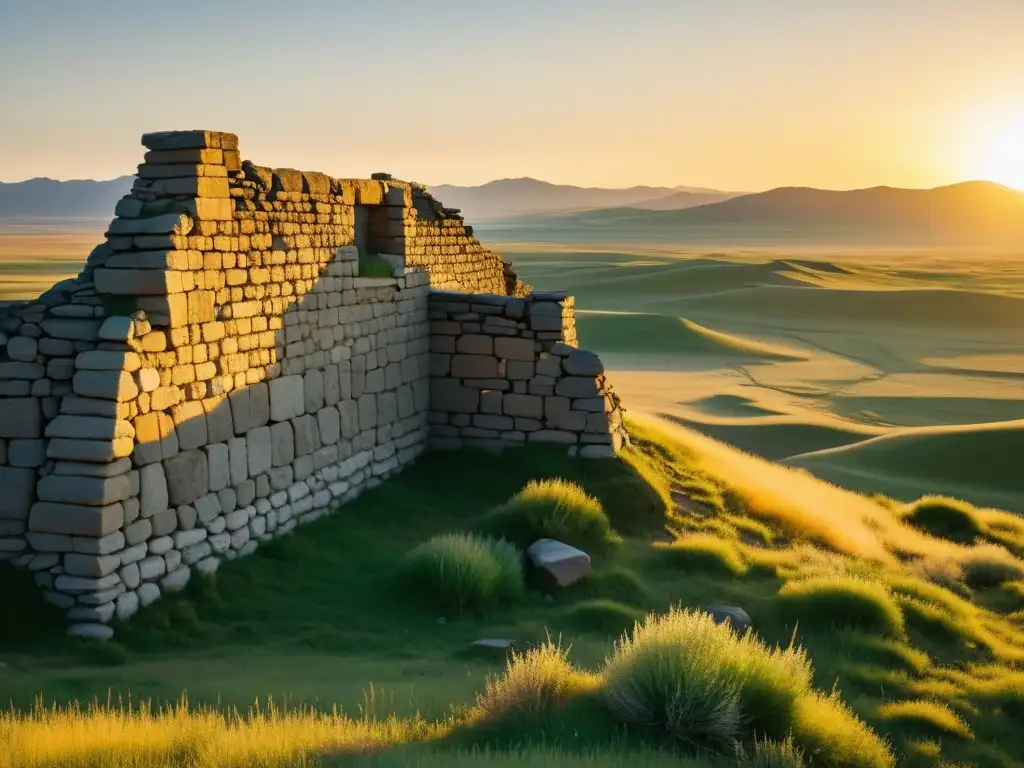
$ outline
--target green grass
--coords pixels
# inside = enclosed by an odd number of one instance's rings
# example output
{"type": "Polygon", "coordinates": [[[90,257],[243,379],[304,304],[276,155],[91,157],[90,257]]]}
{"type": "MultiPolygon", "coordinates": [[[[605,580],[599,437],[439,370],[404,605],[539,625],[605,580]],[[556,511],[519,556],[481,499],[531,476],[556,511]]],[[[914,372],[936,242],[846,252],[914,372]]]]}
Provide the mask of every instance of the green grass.
{"type": "MultiPolygon", "coordinates": [[[[615,639],[635,626],[671,624],[667,616],[715,603],[743,606],[753,616],[755,636],[708,643],[716,661],[692,672],[738,688],[742,763],[726,744],[727,765],[795,765],[785,745],[790,733],[805,766],[890,766],[895,758],[913,766],[1010,765],[1024,760],[1017,724],[1024,715],[1024,628],[1009,612],[1017,609],[1015,580],[972,590],[956,576],[954,590],[928,579],[917,565],[928,554],[901,527],[897,513],[874,504],[864,515],[884,514],[859,530],[838,492],[822,492],[804,507],[809,479],[796,480],[792,498],[782,496],[788,481],[761,493],[727,461],[633,424],[633,446],[614,462],[571,461],[557,447],[524,449],[497,456],[469,451],[423,456],[416,465],[336,512],[221,568],[213,578],[194,578],[184,593],[154,603],[117,631],[116,642],[101,645],[65,639],[28,578],[5,594],[5,633],[0,639],[0,689],[18,713],[29,712],[38,693],[47,701],[127,699],[174,702],[186,689],[192,707],[228,713],[274,696],[285,712],[339,713],[326,738],[297,721],[271,743],[245,729],[202,719],[192,724],[198,767],[218,744],[245,745],[246,765],[370,765],[435,764],[570,765],[678,761],[680,765],[712,766],[712,758],[684,743],[669,749],[654,729],[625,724],[603,703],[615,639]],[[399,580],[408,554],[438,536],[485,530],[490,514],[530,483],[561,477],[598,502],[618,543],[596,556],[590,577],[561,591],[526,588],[520,599],[481,613],[451,614],[399,580]],[[887,703],[920,700],[945,706],[969,724],[974,739],[938,735],[910,717],[878,717],[887,703]],[[728,554],[698,564],[669,562],[662,550],[689,539],[728,554]],[[471,644],[480,638],[512,638],[519,658],[534,658],[508,681],[507,652],[479,653],[471,644]],[[473,721],[469,716],[481,701],[546,701],[545,706],[503,709],[505,716],[473,721]],[[350,747],[377,731],[360,730],[363,722],[389,724],[385,742],[367,753],[350,747]],[[778,661],[791,645],[807,655],[809,675],[778,661]],[[552,637],[559,657],[529,657],[552,637]],[[701,503],[674,506],[682,490],[701,503]],[[831,528],[809,517],[819,507],[831,528]],[[881,562],[860,554],[882,551],[881,562]]],[[[142,741],[122,738],[133,723],[92,729],[88,719],[68,724],[69,733],[91,733],[122,745],[106,765],[145,768],[169,763],[142,741]]],[[[644,689],[673,693],[649,659],[679,659],[679,649],[698,640],[664,631],[665,647],[630,657],[633,679],[663,681],[644,689]]],[[[1013,532],[992,510],[979,510],[991,531],[1013,532]]],[[[42,758],[14,765],[91,765],[42,758]]],[[[959,563],[989,550],[954,549],[959,563]]],[[[28,735],[26,722],[17,714],[8,726],[28,735]]]]}
{"type": "Polygon", "coordinates": [[[920,499],[913,503],[905,514],[906,521],[913,526],[929,534],[961,543],[971,543],[976,539],[984,536],[985,526],[979,519],[973,506],[960,500],[938,496],[928,496],[920,499]]]}
{"type": "Polygon", "coordinates": [[[389,262],[376,254],[360,252],[358,261],[359,277],[394,278],[394,266],[389,262]]]}
{"type": "Polygon", "coordinates": [[[706,534],[694,534],[678,539],[670,545],[656,546],[655,550],[668,566],[684,571],[695,571],[710,572],[723,575],[741,577],[746,574],[748,568],[741,554],[729,540],[706,534]]]}
{"type": "Polygon", "coordinates": [[[808,629],[829,631],[852,629],[876,633],[886,637],[900,638],[904,633],[904,621],[899,606],[885,587],[881,584],[854,577],[837,576],[811,578],[787,583],[778,593],[779,612],[790,621],[808,629]]]}
{"type": "Polygon", "coordinates": [[[910,700],[888,702],[878,707],[877,717],[882,720],[891,721],[896,720],[919,727],[933,735],[950,735],[965,739],[973,739],[973,732],[964,720],[946,704],[924,700],[910,700]]]}
{"type": "Polygon", "coordinates": [[[554,539],[589,552],[604,552],[618,541],[599,500],[586,492],[577,484],[560,478],[552,478],[539,481],[532,480],[506,502],[492,510],[483,521],[486,530],[496,532],[525,547],[542,538],[554,539]]]}
{"type": "Polygon", "coordinates": [[[522,598],[524,586],[522,555],[510,542],[464,533],[451,533],[436,536],[411,550],[406,556],[401,579],[403,588],[419,594],[440,610],[457,614],[487,611],[522,598]]]}

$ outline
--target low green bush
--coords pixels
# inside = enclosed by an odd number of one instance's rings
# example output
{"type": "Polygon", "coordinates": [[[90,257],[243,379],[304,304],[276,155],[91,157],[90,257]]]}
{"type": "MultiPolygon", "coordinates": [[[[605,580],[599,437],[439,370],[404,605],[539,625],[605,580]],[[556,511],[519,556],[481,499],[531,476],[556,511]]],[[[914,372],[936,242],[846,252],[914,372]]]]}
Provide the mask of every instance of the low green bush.
{"type": "Polygon", "coordinates": [[[980,589],[998,586],[1006,582],[1024,579],[1024,562],[1016,558],[1005,549],[994,545],[974,547],[961,561],[965,583],[971,588],[980,589]]]}
{"type": "Polygon", "coordinates": [[[486,531],[503,536],[524,547],[541,538],[554,539],[589,552],[598,552],[606,550],[618,541],[599,500],[588,494],[578,484],[558,478],[530,482],[504,504],[493,509],[485,516],[483,524],[486,531]]]}
{"type": "Polygon", "coordinates": [[[802,648],[770,648],[752,633],[739,635],[727,625],[716,623],[708,613],[674,608],[666,614],[649,616],[619,641],[605,664],[603,696],[609,709],[627,723],[653,728],[681,742],[722,748],[751,732],[783,737],[788,732],[798,698],[810,689],[812,669],[802,648]]]}
{"type": "Polygon", "coordinates": [[[780,616],[803,629],[831,631],[838,629],[856,629],[896,638],[904,636],[904,619],[898,604],[884,585],[852,576],[835,575],[815,577],[788,582],[778,591],[777,602],[780,616]]]}
{"type": "Polygon", "coordinates": [[[568,659],[568,650],[548,639],[545,643],[524,652],[512,651],[503,676],[488,681],[484,692],[478,696],[475,704],[468,713],[468,723],[487,726],[507,725],[510,718],[532,717],[546,713],[563,705],[572,697],[593,689],[595,684],[593,677],[576,669],[568,659]]]}
{"type": "Polygon", "coordinates": [[[912,526],[931,535],[956,542],[969,544],[978,538],[984,536],[984,525],[973,506],[963,501],[943,496],[925,496],[914,502],[904,514],[904,520],[912,526]]]}
{"type": "Polygon", "coordinates": [[[463,533],[452,533],[436,536],[416,547],[407,554],[401,573],[405,586],[430,599],[439,609],[461,613],[480,613],[501,604],[518,600],[524,592],[524,582],[521,553],[511,544],[503,540],[463,533]]]}
{"type": "Polygon", "coordinates": [[[748,568],[741,554],[732,542],[709,534],[690,534],[682,537],[670,544],[656,546],[655,550],[668,566],[684,570],[691,570],[740,577],[747,573],[748,568]]]}

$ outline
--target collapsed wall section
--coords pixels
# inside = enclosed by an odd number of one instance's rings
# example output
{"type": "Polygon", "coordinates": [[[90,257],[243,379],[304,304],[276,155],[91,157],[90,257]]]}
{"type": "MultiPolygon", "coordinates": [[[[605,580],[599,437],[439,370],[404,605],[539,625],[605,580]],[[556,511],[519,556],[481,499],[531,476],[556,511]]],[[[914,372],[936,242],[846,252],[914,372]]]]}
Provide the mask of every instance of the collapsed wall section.
{"type": "Polygon", "coordinates": [[[431,391],[430,404],[431,446],[444,449],[471,447],[498,449],[525,443],[556,443],[566,445],[569,455],[587,458],[613,457],[625,438],[620,403],[604,375],[604,366],[593,352],[577,349],[573,299],[565,293],[535,292],[523,297],[431,292],[429,305],[431,326],[431,391]]]}

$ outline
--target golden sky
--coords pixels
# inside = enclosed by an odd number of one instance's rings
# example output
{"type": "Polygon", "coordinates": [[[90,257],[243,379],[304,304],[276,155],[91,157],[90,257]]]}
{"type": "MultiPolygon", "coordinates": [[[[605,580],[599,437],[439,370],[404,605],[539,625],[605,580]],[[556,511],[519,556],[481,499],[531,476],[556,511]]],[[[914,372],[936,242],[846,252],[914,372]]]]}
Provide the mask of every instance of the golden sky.
{"type": "Polygon", "coordinates": [[[244,157],[261,164],[320,170],[339,176],[363,176],[378,170],[430,184],[480,184],[494,178],[530,176],[556,182],[593,186],[690,185],[745,191],[795,184],[843,189],[876,185],[931,186],[984,177],[1024,187],[1024,0],[523,0],[517,3],[459,0],[360,2],[318,0],[223,2],[179,1],[174,7],[121,0],[52,0],[0,6],[0,179],[10,181],[35,176],[109,178],[134,171],[143,151],[137,140],[144,131],[199,127],[237,132],[244,157]]]}

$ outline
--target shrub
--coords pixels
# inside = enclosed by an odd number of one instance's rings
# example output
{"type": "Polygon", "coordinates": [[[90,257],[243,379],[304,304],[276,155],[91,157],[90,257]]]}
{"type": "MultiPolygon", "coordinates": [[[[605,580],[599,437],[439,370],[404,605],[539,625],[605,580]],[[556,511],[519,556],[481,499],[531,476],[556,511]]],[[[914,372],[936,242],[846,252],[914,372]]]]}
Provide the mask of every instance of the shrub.
{"type": "Polygon", "coordinates": [[[925,496],[914,502],[904,516],[905,521],[912,526],[931,535],[944,538],[955,542],[968,544],[984,535],[984,527],[973,506],[965,502],[952,498],[937,496],[925,496]]]}
{"type": "Polygon", "coordinates": [[[460,613],[484,611],[501,603],[513,601],[521,597],[524,587],[521,555],[515,547],[505,541],[463,533],[438,535],[410,551],[404,564],[403,575],[406,584],[434,601],[439,608],[460,613]]]}
{"type": "Polygon", "coordinates": [[[772,736],[783,736],[789,728],[798,697],[810,689],[811,666],[802,648],[772,649],[751,633],[739,635],[727,625],[717,624],[708,613],[673,608],[665,615],[650,615],[619,640],[605,665],[604,698],[608,707],[626,722],[658,729],[677,740],[711,746],[727,745],[749,727],[772,736]]]}
{"type": "Polygon", "coordinates": [[[800,697],[797,702],[792,734],[795,744],[804,750],[812,765],[839,766],[846,768],[893,768],[895,761],[889,745],[841,701],[837,693],[826,696],[815,692],[800,697]]]}
{"type": "Polygon", "coordinates": [[[964,720],[946,705],[938,702],[922,700],[909,700],[897,702],[888,702],[879,706],[877,710],[878,717],[884,720],[901,722],[924,727],[930,730],[937,731],[967,739],[973,739],[973,733],[964,720]]]}
{"type": "Polygon", "coordinates": [[[617,540],[600,503],[595,497],[589,495],[577,484],[558,478],[540,481],[532,480],[504,504],[492,510],[485,517],[484,523],[488,530],[502,535],[524,546],[540,538],[551,538],[588,551],[602,551],[617,540]]]}
{"type": "Polygon", "coordinates": [[[655,549],[666,562],[677,568],[735,576],[744,576],[747,572],[748,568],[737,548],[729,541],[706,534],[692,534],[679,539],[669,545],[657,545],[655,549]]]}
{"type": "Polygon", "coordinates": [[[506,721],[509,717],[542,714],[565,704],[571,697],[592,689],[595,685],[593,677],[575,669],[568,659],[568,649],[563,649],[549,639],[544,644],[521,653],[513,650],[507,664],[504,677],[488,680],[483,694],[478,695],[476,702],[469,712],[469,721],[476,724],[493,725],[506,721]]]}
{"type": "Polygon", "coordinates": [[[851,576],[810,578],[786,583],[780,590],[777,597],[780,611],[783,616],[803,628],[825,630],[841,628],[858,629],[896,638],[904,635],[904,620],[899,607],[883,584],[851,576]]]}

